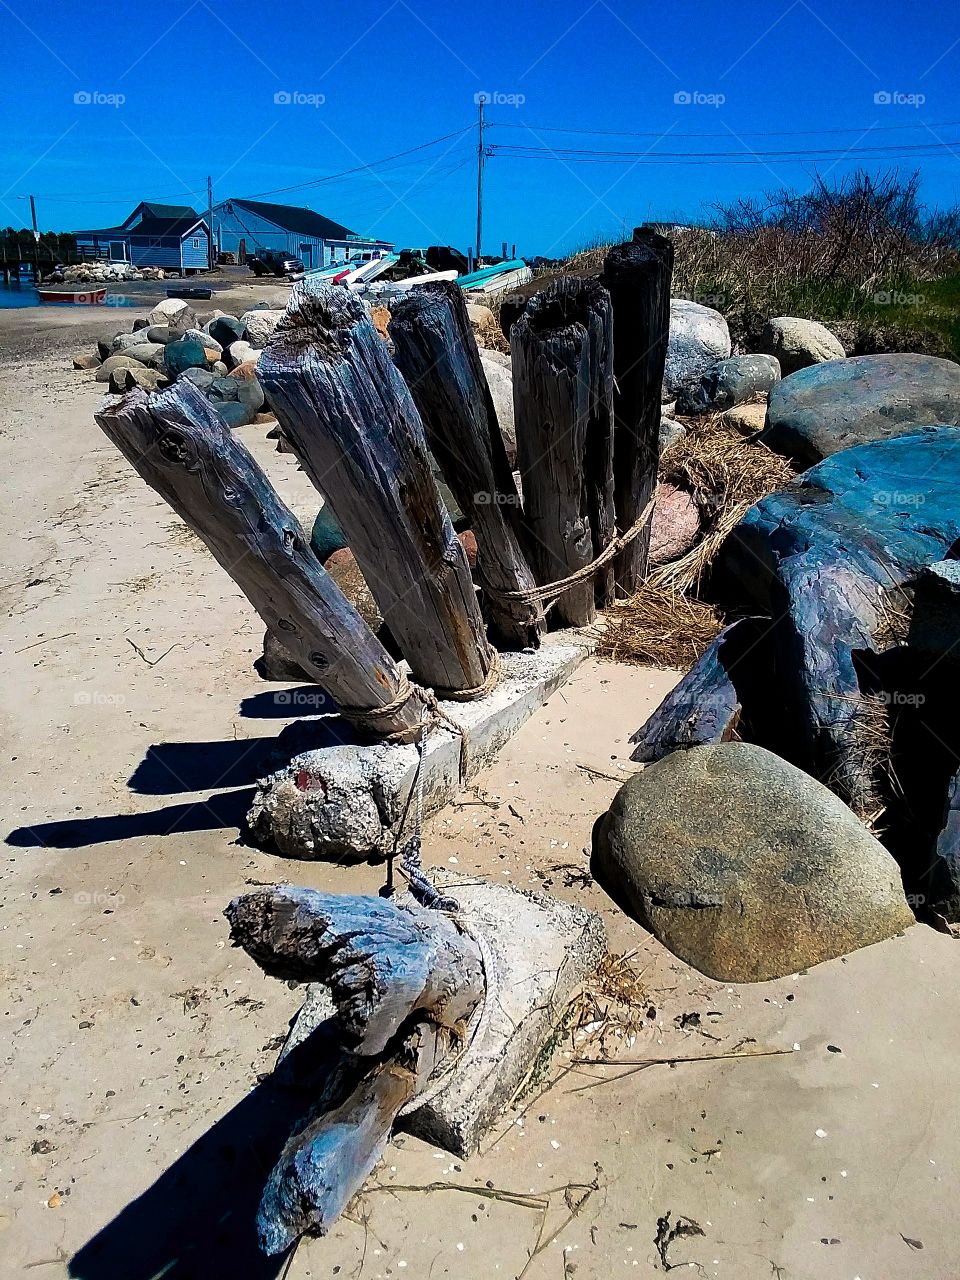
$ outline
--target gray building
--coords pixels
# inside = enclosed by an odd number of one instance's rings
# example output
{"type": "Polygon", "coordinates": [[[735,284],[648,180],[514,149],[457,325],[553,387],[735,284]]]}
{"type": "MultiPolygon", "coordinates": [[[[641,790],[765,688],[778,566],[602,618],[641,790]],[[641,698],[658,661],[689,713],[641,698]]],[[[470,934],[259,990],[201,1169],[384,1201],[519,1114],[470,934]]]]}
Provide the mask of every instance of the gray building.
{"type": "Polygon", "coordinates": [[[214,243],[219,252],[232,252],[241,263],[261,249],[279,250],[299,258],[306,268],[325,266],[345,259],[355,252],[373,249],[392,249],[392,243],[356,234],[346,227],[307,208],[232,198],[213,206],[214,243]]]}
{"type": "Polygon", "coordinates": [[[190,207],[141,202],[121,225],[114,227],[74,232],[78,251],[81,258],[131,263],[135,266],[159,267],[184,274],[207,269],[209,260],[209,234],[206,220],[190,207]]]}

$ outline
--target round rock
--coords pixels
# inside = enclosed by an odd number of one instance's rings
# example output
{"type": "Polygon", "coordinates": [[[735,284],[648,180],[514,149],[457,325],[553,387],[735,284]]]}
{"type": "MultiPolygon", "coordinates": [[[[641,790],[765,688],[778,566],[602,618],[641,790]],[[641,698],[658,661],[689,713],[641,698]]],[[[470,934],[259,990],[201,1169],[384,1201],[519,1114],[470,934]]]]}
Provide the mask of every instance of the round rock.
{"type": "Polygon", "coordinates": [[[725,743],[675,752],[627,782],[595,829],[592,871],[609,894],[677,956],[713,979],[748,983],[777,978],[896,935],[913,923],[896,862],[844,804],[815,779],[764,749],[747,743],[725,743]]]}
{"type": "Polygon", "coordinates": [[[912,353],[861,356],[813,366],[785,378],[771,390],[763,441],[770,447],[807,465],[847,448],[904,434],[915,427],[931,424],[960,425],[960,366],[948,360],[912,353]]]}
{"type": "Polygon", "coordinates": [[[243,336],[250,345],[256,348],[263,348],[273,333],[285,313],[282,309],[254,309],[245,313],[240,319],[244,326],[243,336]]]}
{"type": "Polygon", "coordinates": [[[190,367],[206,367],[207,359],[204,349],[201,344],[192,340],[183,339],[170,343],[163,348],[165,367],[172,377],[176,377],[190,367]]]}
{"type": "Polygon", "coordinates": [[[838,338],[824,325],[816,321],[784,316],[769,319],[762,330],[759,346],[761,351],[777,358],[780,364],[782,375],[786,376],[800,369],[816,364],[845,358],[845,351],[838,338]]]}
{"type": "Polygon", "coordinates": [[[695,384],[709,367],[731,355],[731,340],[727,322],[719,312],[690,300],[674,298],[670,303],[669,338],[664,377],[662,400],[672,400],[683,386],[695,384]]]}
{"type": "Polygon", "coordinates": [[[781,376],[779,361],[768,354],[734,356],[718,362],[705,372],[698,382],[679,391],[675,410],[684,417],[726,410],[743,403],[758,395],[768,393],[781,376]]]}

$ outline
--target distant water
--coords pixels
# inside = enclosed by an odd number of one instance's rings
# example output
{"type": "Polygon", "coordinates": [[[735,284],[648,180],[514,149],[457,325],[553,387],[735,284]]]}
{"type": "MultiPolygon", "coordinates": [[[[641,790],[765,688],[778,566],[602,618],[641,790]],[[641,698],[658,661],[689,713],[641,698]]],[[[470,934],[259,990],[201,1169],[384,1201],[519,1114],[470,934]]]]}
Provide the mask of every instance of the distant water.
{"type": "MultiPolygon", "coordinates": [[[[11,308],[21,308],[41,306],[48,307],[53,305],[76,306],[73,302],[58,304],[42,303],[35,287],[25,282],[4,284],[0,280],[0,309],[11,308]]],[[[124,294],[108,292],[102,306],[107,307],[144,306],[135,298],[124,294]]]]}
{"type": "Polygon", "coordinates": [[[0,308],[16,308],[31,307],[41,305],[38,293],[32,284],[22,283],[12,283],[6,284],[0,281],[0,308]]]}

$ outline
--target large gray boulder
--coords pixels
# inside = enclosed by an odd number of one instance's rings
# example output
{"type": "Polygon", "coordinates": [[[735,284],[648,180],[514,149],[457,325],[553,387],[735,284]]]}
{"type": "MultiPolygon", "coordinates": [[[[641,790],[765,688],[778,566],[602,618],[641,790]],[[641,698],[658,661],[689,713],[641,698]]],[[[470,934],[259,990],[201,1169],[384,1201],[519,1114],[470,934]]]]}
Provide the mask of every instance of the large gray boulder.
{"type": "Polygon", "coordinates": [[[697,383],[679,389],[675,412],[687,416],[723,411],[744,403],[756,396],[768,394],[781,377],[779,362],[774,356],[758,354],[735,356],[718,362],[705,372],[697,383]]]}
{"type": "Polygon", "coordinates": [[[761,352],[777,357],[784,377],[806,367],[816,364],[845,358],[845,350],[836,336],[820,322],[799,318],[782,316],[769,319],[762,330],[759,345],[761,352]]]}
{"type": "Polygon", "coordinates": [[[916,427],[933,423],[952,425],[960,424],[960,367],[952,361],[913,353],[862,356],[813,366],[783,379],[771,391],[763,440],[769,447],[804,464],[814,463],[842,449],[897,436],[916,427]]]}
{"type": "Polygon", "coordinates": [[[509,358],[495,352],[481,349],[480,357],[511,466],[515,465],[517,446],[514,419],[513,388],[512,371],[509,358]]]}
{"type": "Polygon", "coordinates": [[[150,326],[157,326],[174,328],[183,333],[190,328],[196,327],[196,317],[193,310],[186,301],[182,299],[168,298],[161,301],[149,314],[148,318],[150,326]]]}
{"type": "Polygon", "coordinates": [[[273,333],[285,313],[283,309],[262,309],[256,308],[245,313],[240,318],[244,328],[243,337],[254,348],[263,348],[273,333]]]}
{"type": "Polygon", "coordinates": [[[163,368],[165,345],[160,343],[145,342],[131,344],[124,348],[122,354],[152,368],[163,368]]]}
{"type": "Polygon", "coordinates": [[[674,753],[627,782],[595,829],[592,871],[608,893],[676,955],[710,977],[723,981],[748,982],[775,979],[896,935],[913,923],[895,860],[837,797],[813,778],[764,749],[747,743],[727,743],[674,753]]]}
{"type": "Polygon", "coordinates": [[[683,386],[696,384],[709,367],[731,355],[731,339],[726,320],[719,312],[690,300],[673,298],[670,304],[669,338],[664,377],[662,400],[667,401],[673,399],[683,386]]]}
{"type": "Polygon", "coordinates": [[[99,382],[109,382],[112,374],[115,370],[126,369],[143,369],[143,365],[140,361],[123,353],[119,353],[110,356],[100,365],[96,372],[95,380],[99,382]]]}

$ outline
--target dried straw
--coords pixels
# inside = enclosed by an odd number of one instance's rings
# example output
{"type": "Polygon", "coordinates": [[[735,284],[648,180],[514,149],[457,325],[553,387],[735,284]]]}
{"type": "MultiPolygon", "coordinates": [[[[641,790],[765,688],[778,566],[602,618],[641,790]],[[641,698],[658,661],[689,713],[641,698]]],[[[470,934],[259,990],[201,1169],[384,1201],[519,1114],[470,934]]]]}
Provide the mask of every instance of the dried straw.
{"type": "Polygon", "coordinates": [[[646,583],[630,599],[606,614],[597,650],[599,656],[624,664],[686,669],[696,661],[721,629],[722,621],[716,609],[671,587],[664,587],[646,583]]]}

